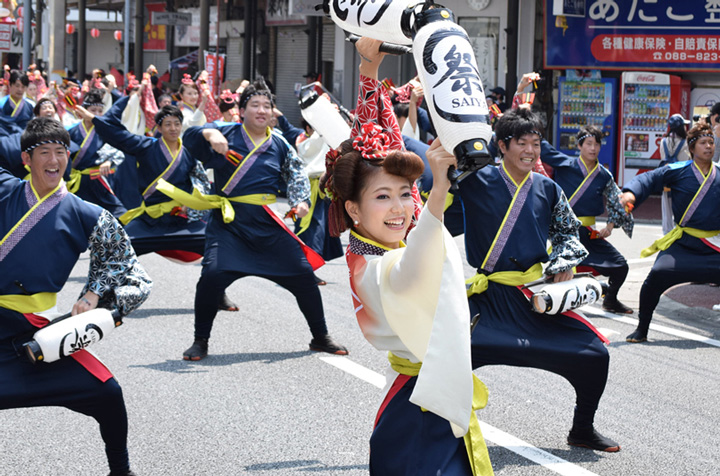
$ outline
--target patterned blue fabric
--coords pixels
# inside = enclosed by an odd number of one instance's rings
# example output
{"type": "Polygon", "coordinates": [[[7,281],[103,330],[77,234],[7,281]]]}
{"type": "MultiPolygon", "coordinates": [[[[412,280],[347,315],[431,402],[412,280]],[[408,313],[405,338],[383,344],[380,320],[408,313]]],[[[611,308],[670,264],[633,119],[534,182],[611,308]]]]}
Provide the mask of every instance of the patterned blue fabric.
{"type": "Polygon", "coordinates": [[[115,218],[107,211],[103,209],[89,238],[90,262],[88,281],[84,287],[81,296],[89,290],[101,297],[98,307],[116,308],[125,316],[141,305],[148,297],[153,283],[144,269],[139,263],[126,232],[115,218]]]}
{"type": "Polygon", "coordinates": [[[311,193],[311,189],[309,180],[305,171],[304,164],[297,154],[295,150],[285,139],[281,137],[286,147],[285,155],[285,159],[282,165],[281,172],[282,179],[287,185],[287,193],[289,206],[293,207],[304,201],[310,203],[311,193]]]}
{"type": "Polygon", "coordinates": [[[580,241],[578,234],[579,221],[572,210],[563,192],[561,192],[560,198],[556,204],[552,212],[552,218],[550,222],[549,237],[552,246],[552,250],[549,260],[549,264],[545,270],[545,275],[554,275],[571,269],[587,257],[588,253],[580,241]]]}
{"type": "Polygon", "coordinates": [[[603,191],[603,194],[606,200],[608,216],[608,223],[613,223],[616,227],[621,227],[628,237],[632,239],[632,234],[634,227],[634,220],[631,213],[626,213],[624,208],[619,201],[619,196],[622,192],[614,180],[610,179],[607,183],[603,191]]]}

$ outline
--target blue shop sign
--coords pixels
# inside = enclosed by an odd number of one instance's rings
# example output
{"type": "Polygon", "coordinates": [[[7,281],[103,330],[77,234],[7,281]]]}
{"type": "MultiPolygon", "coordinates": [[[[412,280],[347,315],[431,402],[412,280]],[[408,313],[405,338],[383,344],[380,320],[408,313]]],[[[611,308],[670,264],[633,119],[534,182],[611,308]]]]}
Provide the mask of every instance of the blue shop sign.
{"type": "Polygon", "coordinates": [[[582,2],[563,0],[545,0],[545,67],[551,69],[581,68],[633,70],[650,70],[715,71],[720,70],[720,0],[698,0],[681,2],[677,0],[586,0],[582,2]],[[562,10],[566,15],[554,15],[562,10]]]}

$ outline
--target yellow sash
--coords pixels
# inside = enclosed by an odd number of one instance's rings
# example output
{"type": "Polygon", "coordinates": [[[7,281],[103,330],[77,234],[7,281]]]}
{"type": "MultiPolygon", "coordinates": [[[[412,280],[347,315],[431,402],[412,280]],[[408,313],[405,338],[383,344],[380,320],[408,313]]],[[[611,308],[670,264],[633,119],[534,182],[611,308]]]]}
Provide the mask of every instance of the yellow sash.
{"type": "Polygon", "coordinates": [[[454,194],[448,192],[445,198],[445,202],[443,211],[446,211],[452,204],[454,200],[454,194]]]}
{"type": "Polygon", "coordinates": [[[692,236],[698,238],[708,238],[720,234],[720,230],[704,230],[688,227],[683,227],[676,225],[670,232],[654,242],[650,247],[646,248],[641,251],[641,257],[644,258],[650,256],[659,251],[668,249],[674,242],[681,238],[683,233],[687,233],[692,236]]]}
{"type": "MultiPolygon", "coordinates": [[[[537,263],[524,272],[516,271],[504,271],[496,272],[486,275],[478,273],[472,277],[466,280],[467,296],[469,297],[475,294],[481,294],[487,290],[489,281],[509,286],[519,286],[542,278],[543,272],[541,263],[537,263]]],[[[515,182],[508,172],[508,176],[513,182],[517,188],[510,205],[507,210],[502,222],[488,251],[481,267],[485,266],[496,244],[519,194],[524,184],[531,174],[527,174],[520,184],[515,183],[515,182]]]]}
{"type": "Polygon", "coordinates": [[[146,188],[142,193],[143,198],[145,195],[152,186],[157,184],[173,166],[177,159],[181,156],[182,146],[182,139],[178,139],[179,145],[177,150],[174,156],[173,156],[167,143],[164,138],[161,138],[172,159],[169,164],[163,172],[152,182],[146,188]]]}
{"type": "MultiPolygon", "coordinates": [[[[708,238],[720,234],[720,230],[703,230],[687,227],[683,227],[678,224],[671,231],[653,243],[650,247],[646,248],[641,251],[641,257],[644,258],[650,256],[659,251],[668,249],[674,242],[681,238],[683,233],[687,233],[692,236],[698,238],[708,238]]],[[[711,170],[704,179],[693,198],[690,202],[678,223],[682,223],[685,217],[702,190],[708,179],[713,175],[711,170]]],[[[698,167],[694,162],[693,166],[698,167]]]]}
{"type": "Polygon", "coordinates": [[[319,183],[319,178],[310,179],[311,191],[311,205],[308,212],[301,220],[300,224],[300,228],[297,234],[298,236],[302,233],[307,230],[310,225],[313,214],[318,200],[323,200],[326,196],[320,188],[319,183]]]}
{"type": "Polygon", "coordinates": [[[235,211],[230,202],[241,203],[256,205],[268,205],[276,202],[276,196],[272,194],[254,194],[232,197],[224,197],[217,195],[207,195],[200,193],[197,189],[193,189],[193,193],[191,194],[179,189],[163,179],[159,179],[156,189],[162,193],[173,199],[170,203],[177,205],[183,205],[196,210],[221,209],[224,223],[229,223],[233,221],[235,216],[235,211]]]}
{"type": "Polygon", "coordinates": [[[487,290],[489,281],[494,282],[508,286],[520,286],[525,284],[542,278],[543,272],[541,263],[537,263],[524,272],[516,271],[504,271],[492,273],[489,275],[484,275],[479,273],[466,280],[467,291],[468,298],[474,294],[481,294],[487,290]]]}
{"type": "Polygon", "coordinates": [[[44,292],[30,295],[0,295],[0,307],[23,313],[33,313],[45,311],[55,306],[57,301],[57,293],[44,292]]]}
{"type": "MultiPolygon", "coordinates": [[[[454,194],[448,192],[445,198],[444,208],[443,211],[447,211],[447,210],[452,204],[454,200],[454,194]]],[[[429,197],[429,192],[421,192],[421,197],[423,198],[423,202],[426,202],[429,197]]]]}
{"type": "Polygon", "coordinates": [[[596,224],[596,217],[592,216],[583,216],[581,217],[577,217],[580,221],[582,226],[584,226],[588,227],[596,224]]]}
{"type": "Polygon", "coordinates": [[[175,207],[182,206],[177,200],[171,200],[171,201],[159,203],[154,205],[147,206],[144,201],[143,201],[139,207],[129,210],[118,219],[124,225],[126,225],[134,219],[146,213],[153,218],[158,218],[165,214],[170,213],[175,207]]]}
{"type": "MultiPolygon", "coordinates": [[[[0,295],[0,307],[23,313],[33,313],[48,310],[56,305],[57,297],[57,293],[43,292],[30,295],[0,295]]],[[[0,241],[1,246],[12,234],[47,198],[52,196],[63,184],[63,180],[60,180],[58,186],[48,194],[40,199],[8,232],[0,241]]],[[[32,191],[38,196],[33,186],[32,191]]]]}
{"type": "Polygon", "coordinates": [[[94,174],[99,173],[99,167],[93,167],[80,171],[75,169],[71,169],[70,176],[69,180],[65,183],[69,192],[75,194],[79,189],[81,182],[81,177],[84,175],[90,175],[94,174]]]}
{"type": "MultiPolygon", "coordinates": [[[[488,390],[484,383],[473,373],[473,389],[472,410],[470,419],[468,432],[464,435],[464,441],[472,470],[473,476],[489,476],[494,474],[485,441],[475,411],[483,408],[487,405],[488,397],[488,390]]],[[[400,374],[415,377],[419,374],[422,363],[413,363],[406,359],[397,356],[390,352],[388,352],[388,359],[393,369],[400,374]]],[[[427,410],[421,408],[423,412],[427,410]]]]}

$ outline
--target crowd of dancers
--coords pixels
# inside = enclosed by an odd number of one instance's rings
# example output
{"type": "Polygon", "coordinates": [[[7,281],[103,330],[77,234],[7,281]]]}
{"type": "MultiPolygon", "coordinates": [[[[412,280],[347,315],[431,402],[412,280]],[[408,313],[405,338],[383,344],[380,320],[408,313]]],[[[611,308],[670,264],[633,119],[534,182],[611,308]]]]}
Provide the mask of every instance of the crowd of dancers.
{"type": "Polygon", "coordinates": [[[107,368],[84,349],[51,364],[32,365],[24,356],[23,345],[57,316],[56,299],[80,254],[90,249],[90,277],[71,313],[76,315],[102,306],[127,315],[147,300],[153,283],[137,257],[151,252],[186,263],[202,262],[202,272],[195,291],[195,334],[181,358],[194,361],[207,358],[214,319],[219,311],[239,311],[225,290],[240,277],[259,276],[280,285],[294,296],[311,332],[310,350],[346,356],[349,350],[329,336],[316,269],[344,254],[339,237],[349,229],[347,253],[353,307],[363,335],[378,350],[387,351],[391,372],[370,442],[370,473],[379,475],[492,474],[492,465],[474,412],[487,404],[488,390],[472,371],[491,364],[544,369],[567,378],[577,394],[567,443],[609,453],[621,450],[619,444],[595,429],[594,418],[608,379],[608,340],[578,311],[546,316],[531,309],[527,284],[547,276],[553,282],[569,281],[577,270],[607,277],[608,287],[601,307],[610,313],[635,313],[617,297],[630,269],[623,255],[606,240],[617,227],[632,238],[634,209],[652,194],[665,193],[667,235],[642,252],[644,256],[660,252],[641,290],[637,327],[626,339],[634,344],[647,340],[653,312],[663,291],[680,282],[720,283],[720,184],[715,157],[714,117],[687,130],[685,120],[672,117],[662,165],[619,188],[610,172],[597,160],[604,136],[596,127],[583,127],[576,133],[580,157],[565,156],[543,138],[543,126],[524,92],[538,75],[524,74],[509,107],[491,104],[494,139],[488,146],[498,163],[465,176],[452,194],[448,171],[457,159],[444,149],[422,104],[424,91],[419,78],[399,87],[377,77],[384,56],[377,41],[362,37],[356,44],[361,60],[358,103],[350,120],[351,136],[335,150],[306,122],[295,128],[276,107],[274,93],[262,79],[212,97],[205,72],[193,79],[186,74],[174,96],[159,92],[154,67],[119,91],[112,76],[97,69],[85,82],[48,83],[41,72],[6,70],[0,107],[0,265],[6,272],[0,273],[0,408],[58,405],[95,417],[100,426],[112,476],[132,475],[127,448],[127,415],[121,389],[107,368]],[[285,196],[295,222],[294,230],[269,206],[285,196]],[[452,237],[462,234],[474,277],[463,276],[463,261],[452,237]],[[598,226],[595,218],[608,213],[606,226],[598,226]],[[22,266],[31,258],[38,266],[22,266]],[[44,245],[52,235],[54,247],[44,245]]]}

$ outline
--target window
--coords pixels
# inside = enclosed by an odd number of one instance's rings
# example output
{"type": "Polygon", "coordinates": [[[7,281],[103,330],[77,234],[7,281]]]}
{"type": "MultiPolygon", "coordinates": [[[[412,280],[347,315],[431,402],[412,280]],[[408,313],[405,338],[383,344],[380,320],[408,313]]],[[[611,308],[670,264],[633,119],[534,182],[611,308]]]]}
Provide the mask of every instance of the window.
{"type": "Polygon", "coordinates": [[[483,87],[487,90],[497,86],[497,72],[498,42],[500,30],[500,19],[496,17],[467,17],[459,19],[459,25],[463,27],[467,32],[477,60],[480,76],[483,83],[483,87]]]}

